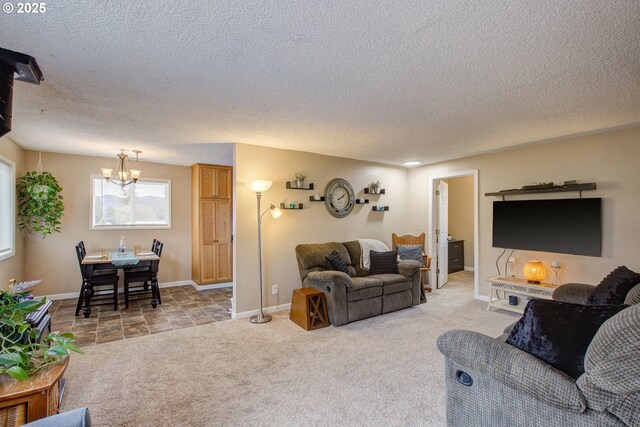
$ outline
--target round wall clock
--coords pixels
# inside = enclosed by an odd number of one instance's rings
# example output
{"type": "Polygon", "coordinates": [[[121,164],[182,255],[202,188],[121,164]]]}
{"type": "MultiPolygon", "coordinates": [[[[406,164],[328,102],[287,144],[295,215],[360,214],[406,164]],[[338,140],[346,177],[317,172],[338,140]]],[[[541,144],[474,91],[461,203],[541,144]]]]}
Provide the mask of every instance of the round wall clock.
{"type": "Polygon", "coordinates": [[[355,194],[353,188],[346,180],[339,178],[335,178],[328,183],[325,189],[325,206],[331,215],[338,218],[342,218],[348,215],[352,211],[355,204],[355,194]]]}

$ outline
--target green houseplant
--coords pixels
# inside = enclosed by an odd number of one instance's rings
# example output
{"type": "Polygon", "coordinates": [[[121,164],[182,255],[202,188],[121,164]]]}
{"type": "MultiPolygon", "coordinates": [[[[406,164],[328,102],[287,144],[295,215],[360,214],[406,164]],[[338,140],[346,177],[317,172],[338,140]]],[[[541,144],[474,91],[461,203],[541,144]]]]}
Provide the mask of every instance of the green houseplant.
{"type": "Polygon", "coordinates": [[[19,178],[17,186],[18,198],[18,224],[21,230],[26,228],[29,233],[41,233],[43,238],[50,234],[61,231],[60,226],[64,209],[63,198],[60,194],[62,190],[57,181],[50,172],[44,172],[40,173],[32,171],[19,178]]]}
{"type": "Polygon", "coordinates": [[[24,321],[28,314],[36,311],[45,301],[45,297],[40,300],[22,300],[21,298],[24,294],[15,295],[7,291],[0,291],[0,375],[7,374],[18,380],[24,380],[49,365],[60,362],[69,355],[71,351],[81,353],[83,352],[71,343],[74,339],[71,333],[52,332],[38,340],[37,331],[24,321]]]}

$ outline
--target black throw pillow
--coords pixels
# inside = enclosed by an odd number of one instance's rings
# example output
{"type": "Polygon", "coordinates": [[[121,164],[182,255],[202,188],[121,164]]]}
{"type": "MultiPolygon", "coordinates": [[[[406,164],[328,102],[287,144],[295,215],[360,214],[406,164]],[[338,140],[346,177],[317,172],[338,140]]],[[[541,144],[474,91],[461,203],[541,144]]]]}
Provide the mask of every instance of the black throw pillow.
{"type": "Polygon", "coordinates": [[[371,250],[370,253],[370,265],[369,274],[381,274],[392,273],[399,274],[398,263],[397,259],[398,255],[397,251],[379,252],[371,250]]]}
{"type": "Polygon", "coordinates": [[[348,273],[346,264],[344,260],[337,251],[334,250],[325,258],[328,264],[330,270],[339,271],[344,273],[348,273]]]}
{"type": "Polygon", "coordinates": [[[627,293],[636,285],[640,282],[640,274],[630,270],[625,266],[619,266],[606,276],[593,291],[588,300],[587,303],[591,305],[623,304],[627,293]]]}
{"type": "Polygon", "coordinates": [[[518,321],[512,330],[506,342],[542,360],[576,379],[584,373],[584,358],[588,347],[601,325],[608,319],[627,307],[623,305],[614,305],[590,306],[566,303],[550,300],[531,300],[526,306],[523,317],[518,321]]]}

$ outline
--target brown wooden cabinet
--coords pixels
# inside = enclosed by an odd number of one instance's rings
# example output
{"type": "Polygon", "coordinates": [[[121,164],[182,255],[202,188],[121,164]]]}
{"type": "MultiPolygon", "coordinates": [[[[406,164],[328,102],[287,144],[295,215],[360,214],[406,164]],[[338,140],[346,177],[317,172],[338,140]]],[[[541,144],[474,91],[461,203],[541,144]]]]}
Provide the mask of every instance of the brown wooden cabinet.
{"type": "Polygon", "coordinates": [[[0,376],[0,425],[7,427],[19,426],[58,413],[62,384],[62,377],[68,364],[68,356],[64,361],[48,366],[24,381],[13,380],[7,375],[0,376]]]}
{"type": "Polygon", "coordinates": [[[192,168],[192,279],[199,284],[207,284],[232,281],[232,168],[227,166],[221,166],[201,164],[194,164],[192,168]]]}

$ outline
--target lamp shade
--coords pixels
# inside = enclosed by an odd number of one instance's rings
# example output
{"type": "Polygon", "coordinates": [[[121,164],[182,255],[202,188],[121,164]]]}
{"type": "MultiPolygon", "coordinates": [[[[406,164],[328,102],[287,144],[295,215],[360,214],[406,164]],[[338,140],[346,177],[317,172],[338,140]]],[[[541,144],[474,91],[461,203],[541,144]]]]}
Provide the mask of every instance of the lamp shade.
{"type": "Polygon", "coordinates": [[[538,284],[542,281],[547,277],[547,271],[544,265],[541,261],[535,260],[529,260],[524,266],[523,270],[523,274],[529,283],[538,284]]]}
{"type": "Polygon", "coordinates": [[[247,185],[252,192],[261,193],[267,191],[271,186],[272,185],[272,181],[268,180],[255,180],[247,183],[247,185]]]}
{"type": "Polygon", "coordinates": [[[283,212],[280,208],[276,207],[273,205],[271,205],[271,214],[274,219],[276,219],[282,216],[283,212]]]}

